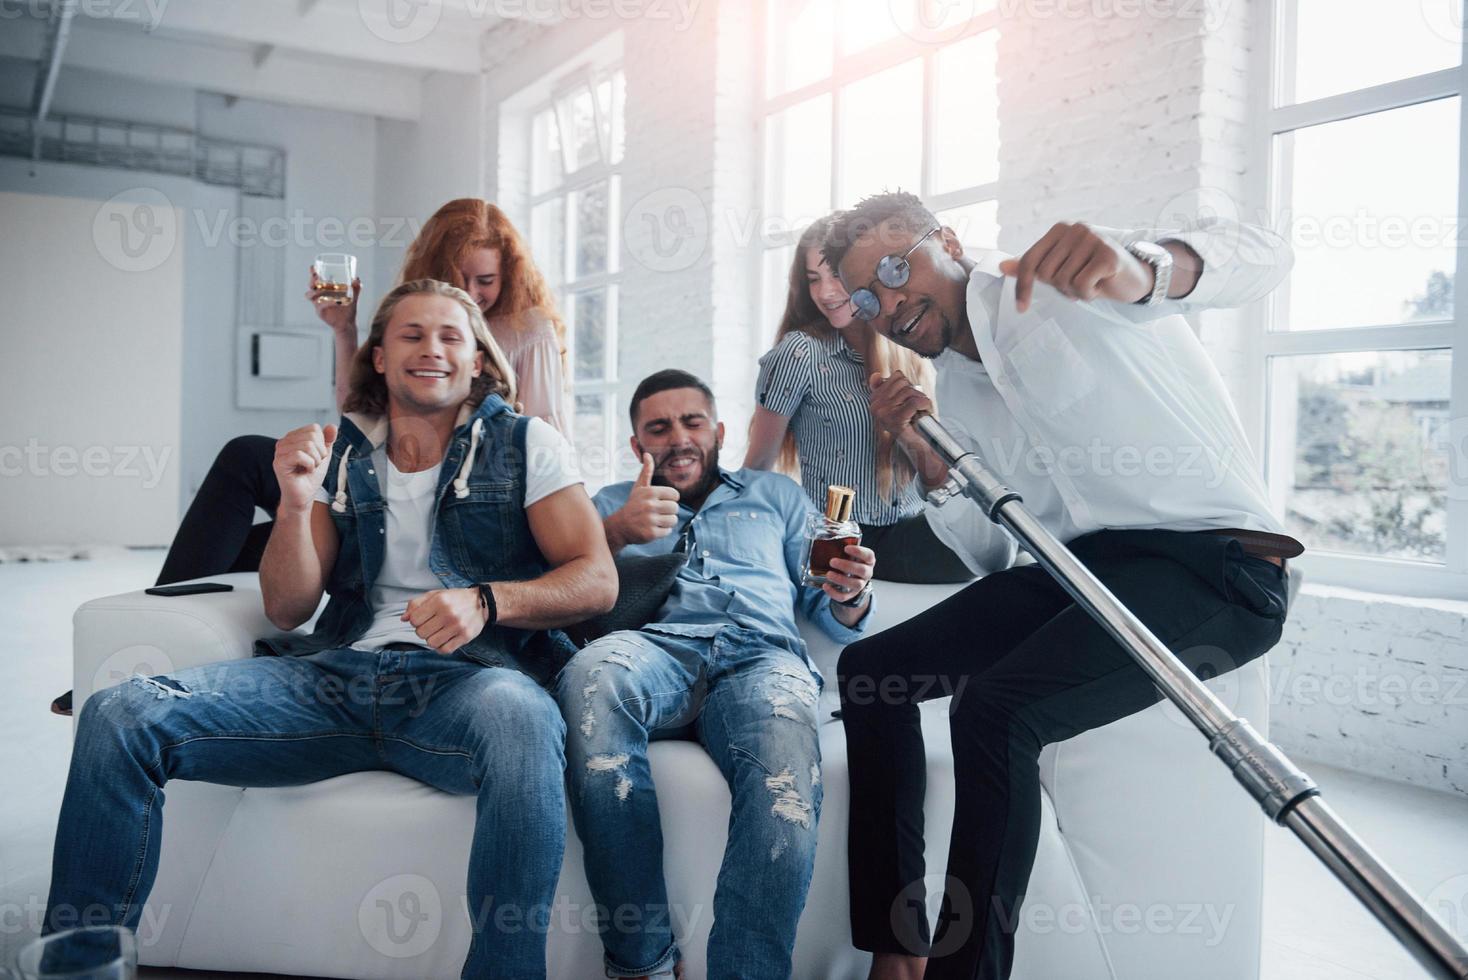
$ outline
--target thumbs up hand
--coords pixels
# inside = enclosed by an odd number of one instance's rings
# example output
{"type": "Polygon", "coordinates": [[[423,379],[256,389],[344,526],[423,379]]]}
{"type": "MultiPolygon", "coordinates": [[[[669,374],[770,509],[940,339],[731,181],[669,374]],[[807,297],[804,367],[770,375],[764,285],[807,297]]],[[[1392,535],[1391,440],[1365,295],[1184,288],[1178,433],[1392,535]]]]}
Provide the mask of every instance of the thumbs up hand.
{"type": "Polygon", "coordinates": [[[653,485],[655,465],[652,455],[644,453],[641,471],[635,480],[627,502],[623,507],[606,518],[609,544],[616,550],[625,545],[647,543],[670,534],[677,525],[679,492],[672,487],[653,485]]]}

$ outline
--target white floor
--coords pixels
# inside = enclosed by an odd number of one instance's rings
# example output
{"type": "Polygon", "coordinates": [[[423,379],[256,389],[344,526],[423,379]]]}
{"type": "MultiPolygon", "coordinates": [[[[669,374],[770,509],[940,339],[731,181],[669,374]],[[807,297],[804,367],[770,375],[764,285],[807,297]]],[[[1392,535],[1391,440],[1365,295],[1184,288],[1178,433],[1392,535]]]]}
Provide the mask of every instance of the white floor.
{"type": "MultiPolygon", "coordinates": [[[[49,714],[49,699],[70,687],[71,612],[86,599],[151,585],[162,560],[162,551],[123,552],[94,561],[36,564],[0,564],[0,592],[10,624],[6,632],[7,683],[0,690],[0,829],[0,964],[35,932],[45,902],[56,819],[69,757],[70,720],[49,714]]],[[[1262,980],[1403,980],[1427,976],[1285,830],[1268,835],[1262,980]]],[[[1457,899],[1459,916],[1468,915],[1468,832],[1468,799],[1391,783],[1319,765],[1306,764],[1333,806],[1421,896],[1437,893],[1457,899]]],[[[207,980],[209,975],[190,971],[143,969],[141,977],[207,980]]],[[[228,980],[244,980],[257,975],[227,974],[228,980]]],[[[1458,921],[1460,935],[1468,934],[1468,923],[1458,921]]]]}

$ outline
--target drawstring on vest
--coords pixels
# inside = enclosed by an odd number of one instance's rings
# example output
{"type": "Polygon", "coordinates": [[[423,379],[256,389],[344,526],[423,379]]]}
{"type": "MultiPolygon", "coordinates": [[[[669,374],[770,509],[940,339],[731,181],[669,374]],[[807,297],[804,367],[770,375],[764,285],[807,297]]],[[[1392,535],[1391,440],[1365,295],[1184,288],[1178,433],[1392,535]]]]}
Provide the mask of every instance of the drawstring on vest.
{"type": "Polygon", "coordinates": [[[352,447],[349,443],[340,460],[337,475],[338,488],[331,506],[332,510],[337,513],[345,513],[348,496],[347,492],[348,480],[348,461],[352,451],[352,447]]]}
{"type": "Polygon", "coordinates": [[[457,499],[463,499],[469,495],[468,480],[481,440],[483,427],[483,418],[475,418],[471,428],[471,437],[469,449],[461,465],[460,471],[454,481],[455,494],[457,499]]]}
{"type": "MultiPolygon", "coordinates": [[[[455,496],[459,499],[463,499],[469,495],[468,480],[481,441],[484,423],[482,418],[475,418],[471,427],[471,436],[469,450],[454,481],[455,496]]],[[[339,462],[337,478],[338,488],[331,506],[332,510],[337,513],[345,513],[347,508],[348,465],[353,446],[348,445],[339,462]]]]}

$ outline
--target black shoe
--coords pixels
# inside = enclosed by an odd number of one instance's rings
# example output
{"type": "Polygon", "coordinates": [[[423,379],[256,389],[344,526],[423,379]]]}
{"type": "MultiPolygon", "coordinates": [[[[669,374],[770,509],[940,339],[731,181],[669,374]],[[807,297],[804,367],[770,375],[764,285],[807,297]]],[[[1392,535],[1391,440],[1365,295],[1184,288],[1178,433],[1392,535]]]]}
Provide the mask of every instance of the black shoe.
{"type": "Polygon", "coordinates": [[[68,691],[54,699],[50,706],[51,713],[70,717],[73,713],[73,691],[69,690],[68,691]]]}

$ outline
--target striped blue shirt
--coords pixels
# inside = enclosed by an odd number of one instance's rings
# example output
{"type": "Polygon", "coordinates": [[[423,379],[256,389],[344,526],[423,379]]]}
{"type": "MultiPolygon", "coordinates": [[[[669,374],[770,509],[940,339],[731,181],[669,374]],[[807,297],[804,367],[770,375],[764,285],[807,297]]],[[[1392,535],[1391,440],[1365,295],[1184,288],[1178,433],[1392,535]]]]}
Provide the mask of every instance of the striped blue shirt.
{"type": "Polygon", "coordinates": [[[856,492],[853,516],[862,524],[888,525],[921,512],[924,502],[915,477],[905,487],[895,486],[891,499],[883,499],[878,489],[875,446],[866,367],[860,355],[848,345],[838,331],[830,340],[793,330],[761,358],[756,393],[758,405],[788,418],[797,444],[802,486],[817,506],[824,506],[827,485],[836,484],[852,487],[856,492]]]}

